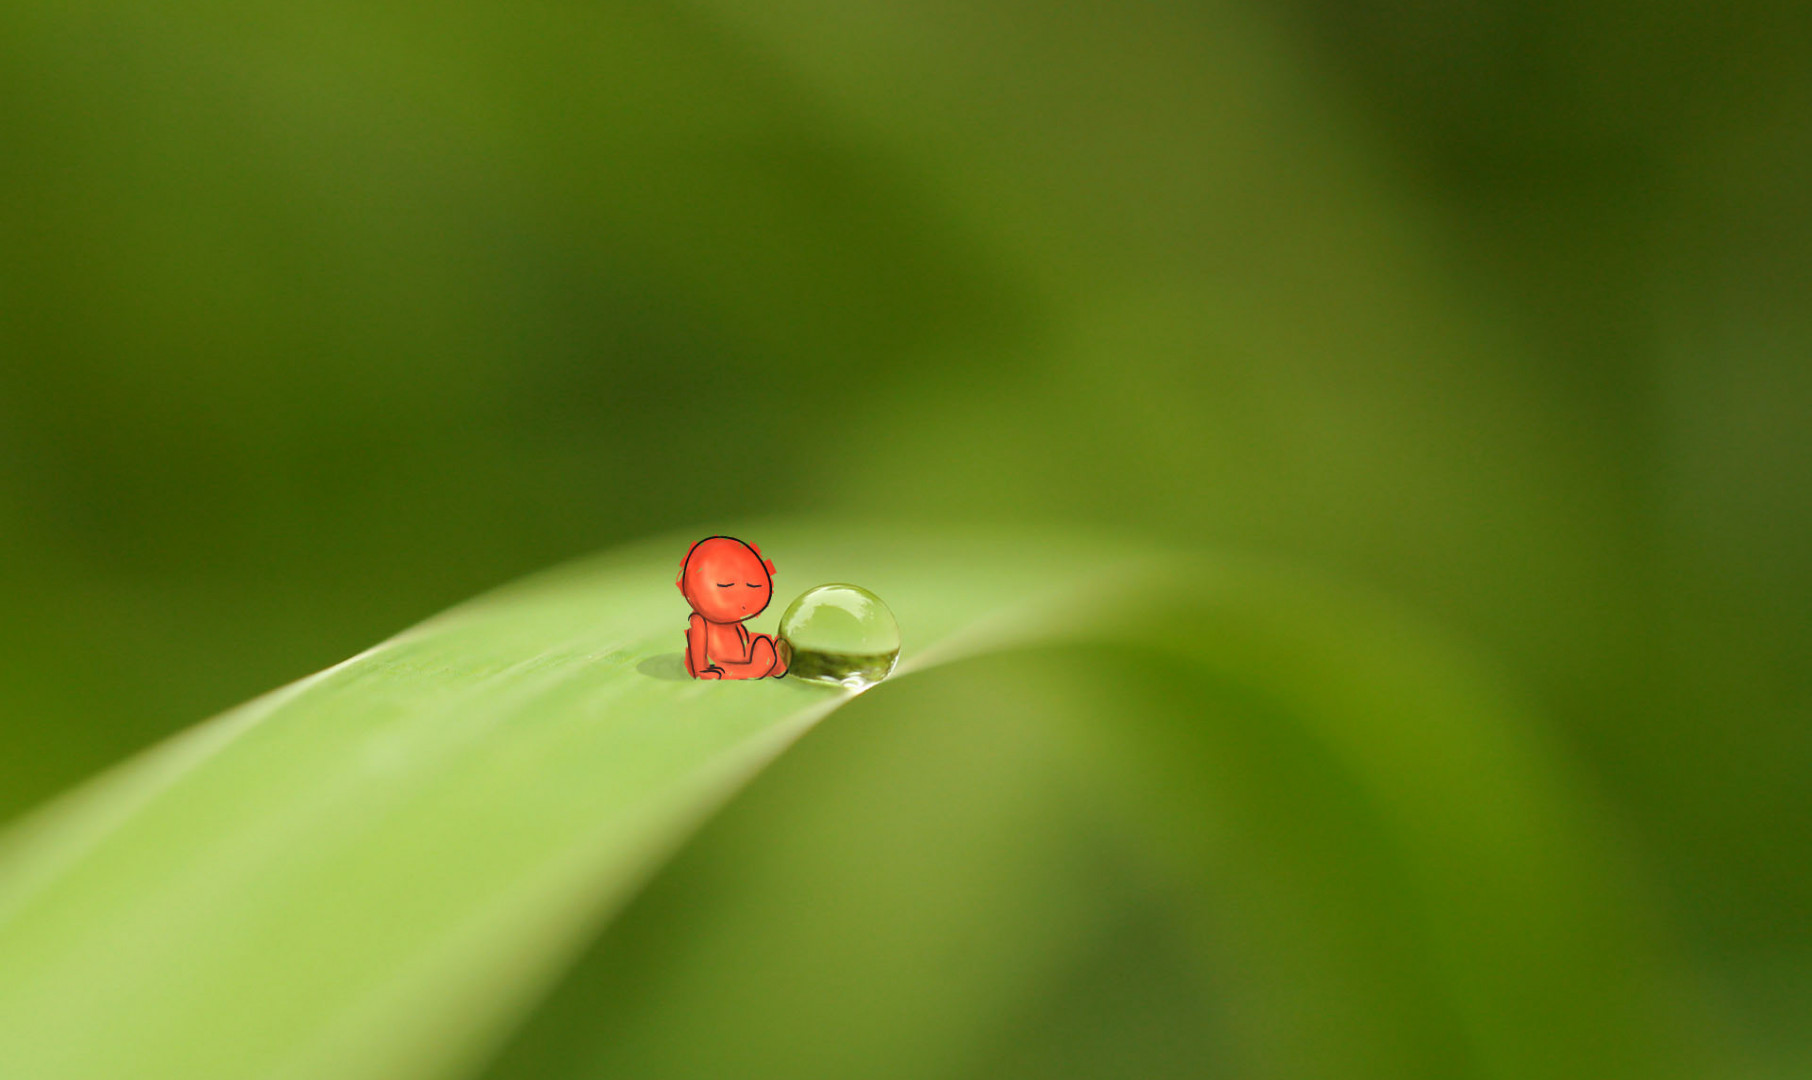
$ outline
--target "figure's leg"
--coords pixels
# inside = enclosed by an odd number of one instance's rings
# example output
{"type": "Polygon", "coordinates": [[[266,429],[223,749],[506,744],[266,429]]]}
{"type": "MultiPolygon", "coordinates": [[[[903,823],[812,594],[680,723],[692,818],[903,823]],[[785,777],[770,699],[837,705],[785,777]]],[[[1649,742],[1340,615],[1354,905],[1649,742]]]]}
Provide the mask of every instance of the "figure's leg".
{"type": "MultiPolygon", "coordinates": [[[[775,669],[779,664],[778,657],[772,639],[766,635],[754,635],[751,647],[751,668],[758,670],[762,676],[775,674],[775,669]]],[[[784,666],[779,669],[784,673],[784,666]]]]}
{"type": "Polygon", "coordinates": [[[768,674],[771,677],[778,678],[784,676],[789,668],[788,657],[789,649],[778,640],[762,635],[761,641],[770,645],[774,652],[775,658],[773,665],[768,674]]]}
{"type": "Polygon", "coordinates": [[[726,677],[738,679],[750,679],[763,677],[769,674],[777,662],[777,656],[771,639],[765,635],[754,635],[751,642],[750,658],[747,662],[733,663],[719,661],[719,665],[724,669],[726,677]]]}

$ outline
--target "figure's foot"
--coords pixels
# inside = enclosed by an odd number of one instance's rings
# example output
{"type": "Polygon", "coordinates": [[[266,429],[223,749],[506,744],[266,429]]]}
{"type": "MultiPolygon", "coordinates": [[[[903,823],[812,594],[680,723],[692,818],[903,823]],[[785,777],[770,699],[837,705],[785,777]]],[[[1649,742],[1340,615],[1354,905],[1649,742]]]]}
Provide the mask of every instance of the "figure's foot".
{"type": "Polygon", "coordinates": [[[791,648],[783,639],[773,638],[776,658],[775,663],[770,673],[770,677],[778,678],[784,676],[790,667],[791,648]]]}
{"type": "MultiPolygon", "coordinates": [[[[766,635],[755,635],[752,641],[749,665],[749,677],[758,678],[772,674],[778,659],[772,639],[766,635]]],[[[784,665],[780,669],[784,673],[784,665]]]]}

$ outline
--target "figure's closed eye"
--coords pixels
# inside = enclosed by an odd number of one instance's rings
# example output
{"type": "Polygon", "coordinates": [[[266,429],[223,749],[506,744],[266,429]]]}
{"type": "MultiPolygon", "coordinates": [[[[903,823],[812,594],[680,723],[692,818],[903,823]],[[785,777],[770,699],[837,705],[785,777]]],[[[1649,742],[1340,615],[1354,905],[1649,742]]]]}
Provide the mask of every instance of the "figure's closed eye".
{"type": "Polygon", "coordinates": [[[761,586],[757,583],[747,583],[747,586],[751,588],[760,588],[761,586]]]}
{"type": "Polygon", "coordinates": [[[733,587],[734,583],[716,583],[716,587],[723,588],[733,587]]]}

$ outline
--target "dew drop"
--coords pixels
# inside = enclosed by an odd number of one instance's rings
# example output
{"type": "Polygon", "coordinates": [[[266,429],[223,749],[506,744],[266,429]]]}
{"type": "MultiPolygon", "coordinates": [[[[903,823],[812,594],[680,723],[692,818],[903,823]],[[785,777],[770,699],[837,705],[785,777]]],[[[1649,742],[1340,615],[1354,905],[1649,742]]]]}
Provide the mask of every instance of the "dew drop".
{"type": "Polygon", "coordinates": [[[787,676],[818,682],[838,684],[861,691],[889,676],[898,661],[901,641],[898,625],[891,611],[874,593],[850,584],[826,584],[808,590],[790,604],[779,622],[779,638],[788,660],[787,676]]]}

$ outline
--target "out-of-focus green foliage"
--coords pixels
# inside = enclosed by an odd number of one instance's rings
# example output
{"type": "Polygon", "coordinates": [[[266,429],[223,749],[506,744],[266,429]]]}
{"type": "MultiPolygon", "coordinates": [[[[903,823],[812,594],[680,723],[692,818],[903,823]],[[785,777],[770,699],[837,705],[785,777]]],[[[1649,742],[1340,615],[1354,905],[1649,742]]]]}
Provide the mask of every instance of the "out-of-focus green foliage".
{"type": "Polygon", "coordinates": [[[1685,998],[1731,1028],[1751,1072],[1804,1070],[1812,1008],[1812,783],[1812,426],[1811,27],[1801,5],[1489,1],[1440,9],[1397,3],[1028,4],[321,4],[275,9],[196,0],[146,7],[19,1],[0,10],[0,269],[0,813],[11,814],[190,721],[334,661],[446,604],[547,562],[654,531],[759,512],[1115,526],[1172,544],[1243,548],[1374,586],[1445,625],[1526,700],[1530,737],[1550,741],[1604,808],[1626,868],[1649,885],[1697,964],[1685,998]]]}

